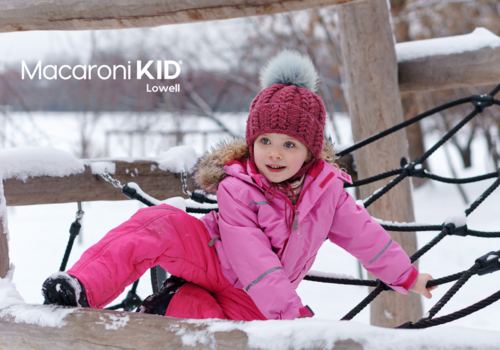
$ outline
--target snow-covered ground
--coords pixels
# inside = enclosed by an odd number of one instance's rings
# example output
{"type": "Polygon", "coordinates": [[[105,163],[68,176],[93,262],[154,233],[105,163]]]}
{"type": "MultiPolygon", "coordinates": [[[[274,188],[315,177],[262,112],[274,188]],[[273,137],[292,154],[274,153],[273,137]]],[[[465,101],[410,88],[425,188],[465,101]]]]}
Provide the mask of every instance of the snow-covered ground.
{"type": "MultiPolygon", "coordinates": [[[[69,236],[68,231],[77,209],[76,203],[63,204],[8,207],[8,222],[10,234],[10,258],[15,267],[13,281],[21,295],[27,303],[39,303],[43,301],[40,291],[43,281],[59,268],[69,236]]],[[[420,270],[431,274],[437,278],[467,269],[473,264],[475,259],[492,250],[500,250],[500,238],[447,237],[420,260],[420,270]]],[[[142,204],[128,200],[115,202],[83,202],[84,217],[81,239],[74,247],[67,266],[71,266],[88,247],[96,242],[108,231],[129,218],[142,204]]],[[[317,320],[338,320],[367,295],[367,288],[362,287],[327,284],[304,281],[297,290],[304,302],[315,311],[317,320]]],[[[430,182],[414,191],[413,198],[417,222],[440,224],[449,216],[467,208],[454,185],[430,182]]],[[[69,114],[60,119],[53,115],[35,114],[33,118],[39,130],[33,129],[31,135],[39,135],[38,139],[30,142],[53,146],[77,155],[78,123],[77,116],[69,114]]],[[[499,272],[481,277],[474,276],[442,310],[437,316],[446,314],[470,305],[500,290],[499,272]]],[[[316,260],[312,270],[359,276],[357,261],[343,250],[329,243],[325,243],[316,260]]],[[[496,190],[468,219],[468,226],[474,230],[500,231],[500,219],[497,204],[500,200],[500,190],[496,190]]],[[[449,149],[460,178],[494,171],[487,157],[485,140],[478,136],[473,143],[473,168],[464,170],[458,155],[453,148],[449,149]]],[[[442,327],[457,326],[487,330],[500,330],[500,321],[497,316],[500,311],[500,302],[472,315],[442,327]]],[[[141,153],[128,154],[125,146],[117,139],[108,148],[107,156],[153,156],[169,147],[160,141],[153,143],[141,153]]],[[[123,124],[123,116],[102,116],[93,138],[96,150],[105,148],[105,132],[123,124]]],[[[443,150],[438,150],[429,160],[432,172],[444,176],[451,176],[443,150]]],[[[478,197],[494,180],[488,180],[463,186],[471,201],[478,197]]],[[[343,137],[342,144],[351,143],[349,119],[339,116],[336,121],[343,137]]],[[[231,124],[232,130],[241,134],[244,129],[244,116],[223,116],[224,120],[231,124]]],[[[433,300],[423,300],[425,312],[444,294],[451,284],[441,286],[433,292],[433,300]]],[[[143,298],[152,292],[148,273],[139,283],[138,294],[143,298]]],[[[419,247],[423,245],[435,236],[436,232],[418,232],[419,247]]],[[[200,154],[203,150],[203,138],[185,139],[200,154]]],[[[369,308],[365,308],[354,320],[369,325],[369,308]]],[[[427,148],[438,140],[438,134],[429,134],[425,140],[427,148]]],[[[11,116],[20,125],[29,125],[24,114],[11,116]]],[[[22,146],[24,135],[15,136],[12,130],[12,139],[17,136],[17,144],[22,146]]],[[[168,129],[168,124],[163,119],[164,131],[168,129]]],[[[216,142],[216,134],[207,143],[216,142]]],[[[132,145],[132,152],[138,152],[136,146],[132,145]]],[[[119,302],[124,298],[124,294],[115,301],[119,302]]]]}
{"type": "MultiPolygon", "coordinates": [[[[25,113],[14,113],[0,114],[0,149],[23,146],[51,146],[69,152],[81,159],[81,137],[83,133],[88,143],[88,153],[90,158],[105,157],[155,157],[169,148],[175,145],[175,136],[166,133],[174,133],[179,130],[186,134],[183,139],[184,144],[193,146],[199,154],[203,153],[210,144],[224,137],[228,137],[228,133],[221,132],[216,123],[212,120],[189,115],[178,116],[164,113],[146,112],[113,112],[96,115],[90,114],[57,112],[45,113],[41,112],[25,113]],[[189,133],[201,130],[208,135],[189,133]]],[[[246,113],[237,114],[223,114],[218,117],[234,134],[244,136],[246,124],[246,113]]]]}

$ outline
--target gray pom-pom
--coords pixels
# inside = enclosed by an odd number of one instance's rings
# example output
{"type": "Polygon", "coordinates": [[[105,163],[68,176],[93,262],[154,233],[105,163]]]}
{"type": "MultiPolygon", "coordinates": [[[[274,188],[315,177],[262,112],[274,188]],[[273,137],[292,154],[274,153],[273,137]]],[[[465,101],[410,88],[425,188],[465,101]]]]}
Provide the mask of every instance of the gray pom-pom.
{"type": "Polygon", "coordinates": [[[313,92],[317,90],[318,74],[311,60],[308,56],[302,56],[299,52],[290,50],[283,50],[269,61],[267,65],[261,69],[260,78],[261,88],[263,89],[276,84],[281,84],[294,85],[298,87],[305,88],[313,92]]]}

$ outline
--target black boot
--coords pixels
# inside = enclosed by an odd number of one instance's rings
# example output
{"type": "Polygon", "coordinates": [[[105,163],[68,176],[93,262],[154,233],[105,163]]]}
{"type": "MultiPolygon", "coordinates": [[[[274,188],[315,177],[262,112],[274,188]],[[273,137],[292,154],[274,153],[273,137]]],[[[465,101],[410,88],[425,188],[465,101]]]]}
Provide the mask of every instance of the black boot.
{"type": "Polygon", "coordinates": [[[77,307],[89,307],[84,286],[76,277],[72,276],[65,272],[57,272],[44,281],[42,288],[42,294],[45,298],[43,305],[79,306],[77,307]]]}
{"type": "Polygon", "coordinates": [[[183,279],[172,275],[164,281],[162,286],[160,290],[156,293],[151,295],[145,299],[142,303],[142,305],[137,308],[136,312],[142,313],[155,314],[159,315],[164,316],[171,300],[175,294],[187,281],[183,279]]]}

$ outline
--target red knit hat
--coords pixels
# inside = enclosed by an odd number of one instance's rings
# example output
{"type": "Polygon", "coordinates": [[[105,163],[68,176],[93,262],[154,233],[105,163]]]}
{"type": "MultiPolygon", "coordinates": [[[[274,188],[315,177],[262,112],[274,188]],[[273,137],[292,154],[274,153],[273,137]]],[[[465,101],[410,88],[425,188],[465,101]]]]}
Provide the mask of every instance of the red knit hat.
{"type": "Polygon", "coordinates": [[[246,135],[246,141],[249,148],[251,159],[254,159],[253,143],[259,135],[266,133],[276,133],[285,134],[304,143],[313,154],[313,159],[293,177],[301,176],[310,166],[314,161],[319,159],[322,153],[326,115],[323,103],[315,93],[318,79],[318,74],[310,58],[295,51],[284,50],[269,61],[268,65],[261,70],[261,85],[263,89],[252,101],[247,122],[246,135]]]}

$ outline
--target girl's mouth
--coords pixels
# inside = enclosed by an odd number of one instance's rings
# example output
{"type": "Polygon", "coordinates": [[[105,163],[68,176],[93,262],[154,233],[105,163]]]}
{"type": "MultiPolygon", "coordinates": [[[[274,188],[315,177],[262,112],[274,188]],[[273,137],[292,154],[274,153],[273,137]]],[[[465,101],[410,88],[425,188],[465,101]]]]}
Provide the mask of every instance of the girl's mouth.
{"type": "Polygon", "coordinates": [[[272,172],[277,172],[275,173],[283,171],[286,167],[287,166],[274,166],[266,165],[267,169],[272,172]]]}

